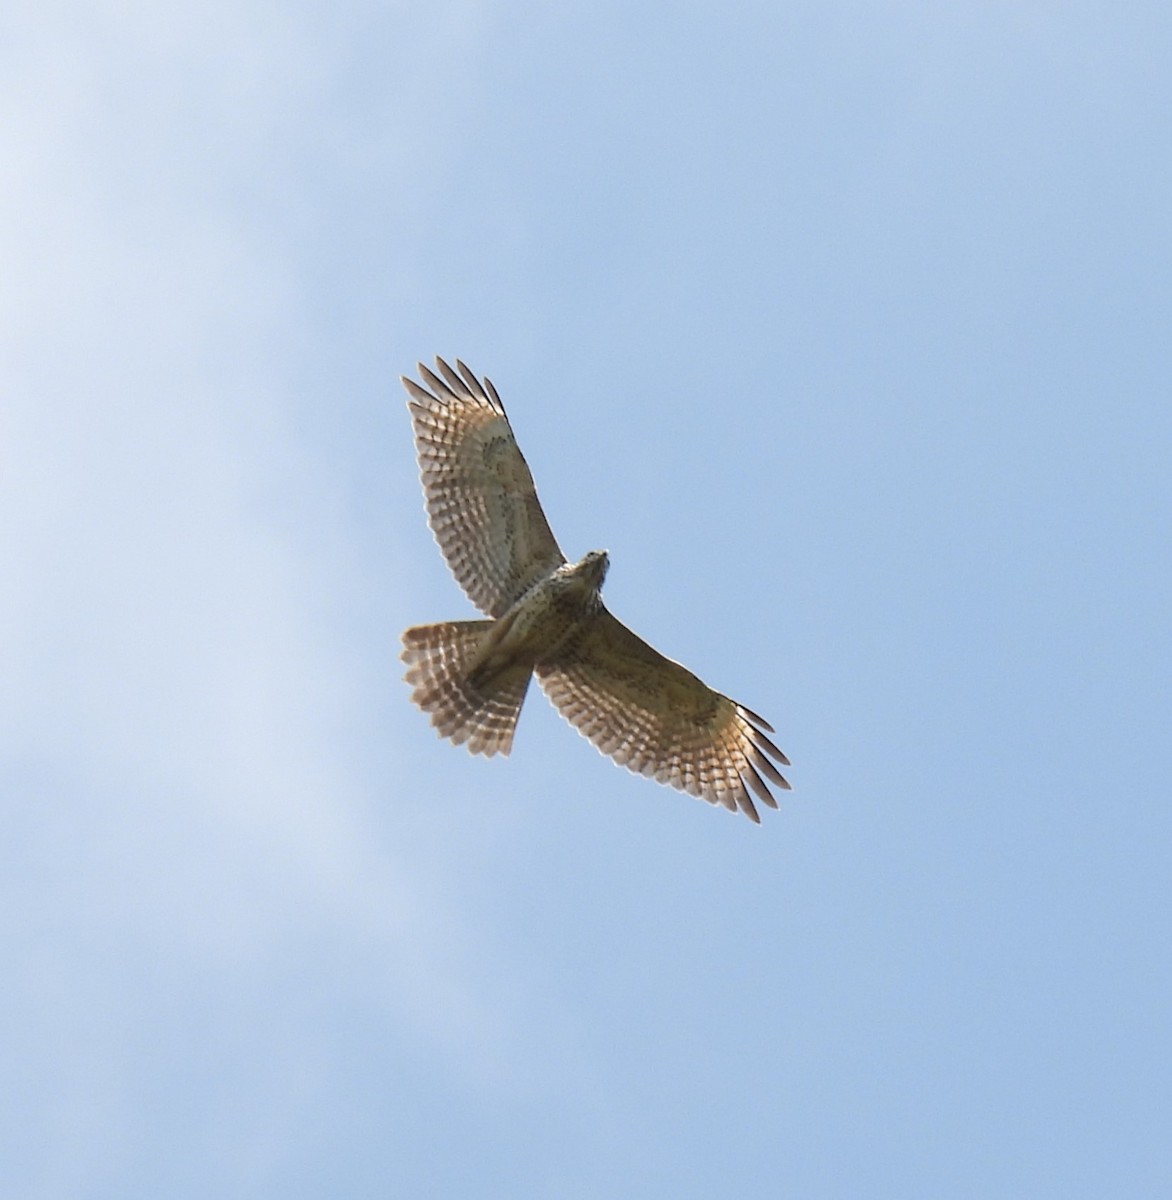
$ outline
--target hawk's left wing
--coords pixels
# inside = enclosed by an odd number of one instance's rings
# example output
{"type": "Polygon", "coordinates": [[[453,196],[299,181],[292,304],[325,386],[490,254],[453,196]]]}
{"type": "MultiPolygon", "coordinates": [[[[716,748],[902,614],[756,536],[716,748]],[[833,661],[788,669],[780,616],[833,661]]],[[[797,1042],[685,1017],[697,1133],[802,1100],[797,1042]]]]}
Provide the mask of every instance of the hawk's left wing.
{"type": "Polygon", "coordinates": [[[539,503],[531,474],[515,440],[497,392],[487,377],[482,384],[464,364],[457,360],[458,373],[439,357],[435,361],[442,378],[420,363],[418,372],[431,391],[404,377],[402,381],[407,391],[429,523],[453,574],[472,602],[489,616],[500,617],[534,582],[565,562],[539,503]]]}
{"type": "Polygon", "coordinates": [[[734,811],[738,808],[754,821],[760,820],[745,784],[769,807],[778,807],[762,776],[784,790],[790,786],[770,760],[770,756],[786,766],[789,761],[764,733],[772,727],[750,710],[710,688],[680,664],[661,655],[603,608],[557,660],[534,668],[543,689],[562,715],[600,750],[622,766],[734,811]]]}

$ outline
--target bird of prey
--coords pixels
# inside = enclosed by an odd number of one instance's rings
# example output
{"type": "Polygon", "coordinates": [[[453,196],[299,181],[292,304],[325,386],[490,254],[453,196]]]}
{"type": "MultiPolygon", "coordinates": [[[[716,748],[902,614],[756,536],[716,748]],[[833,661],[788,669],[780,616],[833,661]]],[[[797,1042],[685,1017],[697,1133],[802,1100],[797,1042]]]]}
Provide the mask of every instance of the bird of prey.
{"type": "Polygon", "coordinates": [[[621,765],[760,822],[750,791],[771,809],[778,806],[765,781],[785,790],[790,786],[771,760],[790,765],[767,735],[773,727],[749,709],[709,687],[680,664],[663,656],[610,614],[599,594],[609,563],[606,551],[591,551],[576,563],[567,562],[551,531],[497,391],[487,377],[481,381],[458,359],[455,370],[437,357],[437,374],[420,363],[417,370],[426,387],[404,376],[429,524],[458,584],[488,619],[414,626],[403,633],[404,659],[414,704],[429,714],[440,735],[481,755],[507,754],[532,674],[560,713],[600,750],[621,765]]]}

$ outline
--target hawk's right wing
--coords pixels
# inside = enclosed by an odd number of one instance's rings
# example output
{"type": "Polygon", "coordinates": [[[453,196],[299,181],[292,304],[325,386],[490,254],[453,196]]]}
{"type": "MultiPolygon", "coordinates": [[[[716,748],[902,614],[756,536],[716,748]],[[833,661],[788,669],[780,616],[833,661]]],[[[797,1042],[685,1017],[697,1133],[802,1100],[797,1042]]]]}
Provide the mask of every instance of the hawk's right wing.
{"type": "Polygon", "coordinates": [[[517,445],[497,392],[487,377],[482,383],[457,359],[458,374],[440,358],[435,359],[442,379],[421,363],[417,369],[431,391],[404,377],[402,381],[407,391],[429,523],[452,572],[471,601],[489,616],[500,617],[534,582],[565,562],[539,503],[530,471],[517,445]]]}
{"type": "Polygon", "coordinates": [[[762,776],[784,790],[790,786],[769,758],[788,766],[788,759],[764,733],[772,727],[750,710],[708,687],[680,664],[659,653],[603,608],[554,662],[538,663],[535,670],[542,688],[560,713],[601,751],[622,766],[734,811],[738,808],[754,821],[760,820],[746,786],[771,808],[778,807],[762,776]]]}

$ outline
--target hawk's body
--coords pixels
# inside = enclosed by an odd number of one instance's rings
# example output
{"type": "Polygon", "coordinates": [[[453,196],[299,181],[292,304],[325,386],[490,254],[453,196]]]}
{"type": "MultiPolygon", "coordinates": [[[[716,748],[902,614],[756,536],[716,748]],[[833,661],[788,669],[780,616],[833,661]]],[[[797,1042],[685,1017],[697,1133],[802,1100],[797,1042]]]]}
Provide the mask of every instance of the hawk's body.
{"type": "Polygon", "coordinates": [[[431,392],[405,377],[429,522],[455,576],[471,600],[492,619],[414,627],[403,634],[412,700],[430,715],[440,734],[478,754],[507,754],[532,673],[560,712],[603,752],[629,768],[759,820],[746,785],[768,806],[777,806],[761,775],[781,788],[790,787],[770,760],[789,762],[763,732],[772,728],[749,710],[709,688],[683,667],[657,652],[609,614],[599,594],[608,564],[606,553],[595,550],[573,565],[562,555],[538,501],[531,474],[517,446],[499,397],[489,380],[480,381],[459,361],[456,372],[438,358],[439,377],[421,364],[418,370],[431,392]]]}

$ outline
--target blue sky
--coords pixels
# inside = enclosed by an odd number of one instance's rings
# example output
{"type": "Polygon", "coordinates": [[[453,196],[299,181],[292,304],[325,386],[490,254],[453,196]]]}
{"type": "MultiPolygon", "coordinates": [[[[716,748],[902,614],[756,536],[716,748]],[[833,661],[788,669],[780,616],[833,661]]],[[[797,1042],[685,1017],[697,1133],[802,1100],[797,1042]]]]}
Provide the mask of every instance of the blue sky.
{"type": "Polygon", "coordinates": [[[556,5],[493,3],[270,5],[17,4],[1,46],[0,594],[0,907],[7,985],[0,1000],[0,1191],[12,1197],[607,1196],[1152,1197],[1172,1193],[1172,939],[1167,751],[1172,707],[1172,351],[1172,10],[1157,4],[556,5]],[[480,761],[434,738],[401,682],[397,634],[407,624],[472,615],[426,530],[399,376],[436,353],[459,357],[498,384],[564,550],[609,549],[608,604],[648,640],[773,721],[796,789],[760,828],[614,768],[532,692],[509,761],[480,761]]]}

